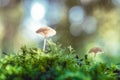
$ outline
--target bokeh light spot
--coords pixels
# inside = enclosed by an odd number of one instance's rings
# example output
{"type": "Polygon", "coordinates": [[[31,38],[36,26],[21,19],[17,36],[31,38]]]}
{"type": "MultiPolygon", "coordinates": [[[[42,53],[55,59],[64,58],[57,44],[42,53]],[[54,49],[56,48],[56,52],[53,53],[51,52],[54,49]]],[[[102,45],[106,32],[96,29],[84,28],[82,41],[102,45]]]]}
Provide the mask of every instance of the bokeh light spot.
{"type": "Polygon", "coordinates": [[[73,24],[75,23],[71,24],[70,28],[70,32],[73,36],[77,37],[78,35],[79,37],[82,31],[82,28],[80,24],[75,24],[77,23],[73,24]]]}
{"type": "Polygon", "coordinates": [[[86,18],[82,24],[83,31],[87,33],[88,34],[94,33],[96,30],[97,25],[97,21],[94,17],[90,16],[86,18]]]}
{"type": "Polygon", "coordinates": [[[117,6],[120,6],[120,0],[112,0],[113,4],[117,6]]]}
{"type": "Polygon", "coordinates": [[[37,2],[33,4],[31,10],[31,15],[33,19],[37,21],[42,19],[44,17],[45,13],[45,7],[41,4],[37,2]]]}
{"type": "Polygon", "coordinates": [[[79,6],[74,6],[76,7],[72,7],[69,12],[69,19],[71,23],[73,22],[77,22],[82,23],[83,20],[85,15],[85,12],[83,8],[79,6]]]}
{"type": "Polygon", "coordinates": [[[8,5],[10,1],[11,0],[0,0],[0,7],[4,7],[8,5]]]}

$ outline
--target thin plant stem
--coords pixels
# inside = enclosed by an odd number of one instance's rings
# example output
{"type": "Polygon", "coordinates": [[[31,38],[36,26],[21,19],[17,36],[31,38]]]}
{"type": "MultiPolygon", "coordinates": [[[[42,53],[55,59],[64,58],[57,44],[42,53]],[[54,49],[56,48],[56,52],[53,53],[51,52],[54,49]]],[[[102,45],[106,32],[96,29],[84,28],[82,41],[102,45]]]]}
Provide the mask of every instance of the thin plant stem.
{"type": "Polygon", "coordinates": [[[44,52],[45,50],[46,42],[46,38],[44,38],[43,50],[44,52]]]}

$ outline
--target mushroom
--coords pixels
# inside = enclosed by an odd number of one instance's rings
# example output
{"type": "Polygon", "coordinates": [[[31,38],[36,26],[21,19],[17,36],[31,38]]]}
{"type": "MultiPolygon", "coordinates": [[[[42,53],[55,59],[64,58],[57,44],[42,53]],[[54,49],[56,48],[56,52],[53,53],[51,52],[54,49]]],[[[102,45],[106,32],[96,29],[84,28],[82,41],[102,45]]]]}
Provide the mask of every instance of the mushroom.
{"type": "Polygon", "coordinates": [[[46,40],[46,38],[54,36],[56,33],[57,32],[53,29],[49,27],[43,27],[39,28],[36,32],[37,34],[41,34],[44,38],[44,39],[43,52],[45,50],[46,40]]]}
{"type": "Polygon", "coordinates": [[[102,49],[98,47],[93,47],[95,48],[91,48],[88,53],[94,53],[94,57],[96,57],[96,54],[100,53],[98,52],[102,53],[104,51],[102,49]]]}

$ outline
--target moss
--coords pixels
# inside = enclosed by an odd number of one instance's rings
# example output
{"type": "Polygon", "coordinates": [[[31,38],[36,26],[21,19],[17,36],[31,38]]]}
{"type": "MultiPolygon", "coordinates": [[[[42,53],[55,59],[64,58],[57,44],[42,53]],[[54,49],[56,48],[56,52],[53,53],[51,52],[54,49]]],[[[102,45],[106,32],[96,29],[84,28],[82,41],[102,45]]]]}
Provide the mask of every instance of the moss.
{"type": "Polygon", "coordinates": [[[50,41],[49,44],[49,48],[45,51],[43,52],[41,49],[37,48],[27,48],[26,46],[22,47],[19,53],[16,54],[18,55],[7,55],[2,59],[0,59],[0,80],[97,80],[115,80],[119,78],[120,77],[119,73],[120,71],[118,66],[114,64],[108,65],[107,63],[101,62],[93,62],[94,60],[89,59],[89,55],[86,55],[82,58],[79,57],[75,50],[71,48],[71,46],[67,48],[61,48],[61,45],[56,44],[50,41]]]}

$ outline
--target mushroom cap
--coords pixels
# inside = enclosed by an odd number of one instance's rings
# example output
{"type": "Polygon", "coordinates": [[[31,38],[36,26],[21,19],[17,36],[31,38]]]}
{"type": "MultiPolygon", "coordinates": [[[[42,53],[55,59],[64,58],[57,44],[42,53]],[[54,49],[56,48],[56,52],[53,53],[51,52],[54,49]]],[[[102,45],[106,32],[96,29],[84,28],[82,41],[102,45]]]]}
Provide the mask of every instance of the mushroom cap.
{"type": "Polygon", "coordinates": [[[95,54],[99,52],[103,52],[101,48],[97,47],[93,47],[95,48],[91,48],[89,51],[89,53],[95,53],[95,54]]]}
{"type": "Polygon", "coordinates": [[[55,35],[56,33],[57,32],[53,29],[49,27],[42,27],[40,28],[35,32],[42,35],[46,38],[47,37],[51,37],[55,35]]]}

